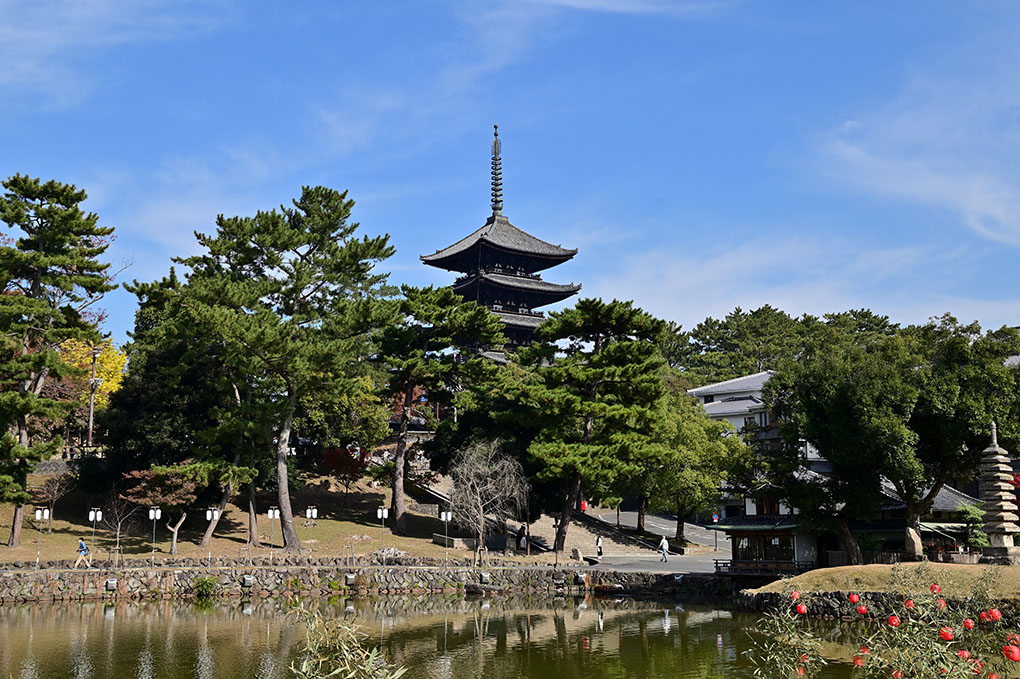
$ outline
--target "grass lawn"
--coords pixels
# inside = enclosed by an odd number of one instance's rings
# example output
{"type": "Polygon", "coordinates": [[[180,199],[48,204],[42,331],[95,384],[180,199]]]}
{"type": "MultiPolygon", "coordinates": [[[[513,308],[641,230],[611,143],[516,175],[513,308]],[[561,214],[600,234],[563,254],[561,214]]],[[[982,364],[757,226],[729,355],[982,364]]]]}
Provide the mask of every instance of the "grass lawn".
{"type": "MultiPolygon", "coordinates": [[[[443,533],[443,524],[438,518],[409,512],[407,537],[394,535],[390,525],[382,529],[376,517],[376,508],[389,505],[391,493],[388,488],[373,488],[366,479],[353,487],[345,505],[342,488],[335,488],[326,478],[308,479],[291,497],[299,537],[305,554],[310,546],[314,556],[342,556],[349,545],[357,556],[367,555],[384,547],[394,547],[417,556],[443,558],[447,551],[431,541],[433,533],[443,533]],[[308,526],[303,510],[310,505],[317,505],[319,517],[313,526],[308,526]]],[[[32,504],[26,508],[26,520],[23,525],[21,546],[17,548],[0,547],[0,562],[33,561],[40,546],[42,561],[76,559],[77,537],[84,537],[87,544],[92,544],[92,527],[87,518],[89,507],[99,504],[94,497],[73,493],[60,501],[55,508],[52,533],[46,532],[45,521],[41,536],[35,524],[32,504]]],[[[237,558],[243,554],[247,538],[247,507],[229,503],[211,543],[213,556],[237,558]]],[[[147,519],[147,508],[140,508],[120,538],[125,559],[148,558],[152,550],[152,522],[147,519]]],[[[198,546],[206,527],[205,504],[190,509],[180,532],[177,556],[181,558],[207,557],[209,551],[198,546]]],[[[258,529],[263,548],[254,550],[253,557],[269,557],[271,543],[277,555],[282,545],[279,523],[266,518],[266,510],[277,502],[274,494],[259,494],[258,529]]],[[[100,524],[95,533],[94,559],[106,560],[116,541],[114,532],[100,524]]],[[[156,559],[169,556],[170,535],[166,527],[168,517],[165,511],[163,520],[156,525],[156,559]]],[[[13,505],[0,503],[0,545],[5,544],[10,533],[13,505]]],[[[553,554],[514,558],[524,563],[543,563],[553,561],[553,554]]],[[[468,550],[449,549],[449,559],[464,559],[472,556],[468,550]]],[[[40,479],[29,479],[37,484],[40,479]]]]}
{"type": "Polygon", "coordinates": [[[820,591],[867,592],[897,592],[907,595],[916,595],[927,592],[932,583],[939,583],[945,596],[951,597],[964,597],[970,595],[983,576],[991,580],[991,595],[997,598],[1020,598],[1020,566],[994,566],[951,564],[922,562],[893,565],[880,565],[849,566],[814,570],[792,578],[780,580],[754,591],[769,592],[788,592],[796,589],[805,592],[820,591]]]}

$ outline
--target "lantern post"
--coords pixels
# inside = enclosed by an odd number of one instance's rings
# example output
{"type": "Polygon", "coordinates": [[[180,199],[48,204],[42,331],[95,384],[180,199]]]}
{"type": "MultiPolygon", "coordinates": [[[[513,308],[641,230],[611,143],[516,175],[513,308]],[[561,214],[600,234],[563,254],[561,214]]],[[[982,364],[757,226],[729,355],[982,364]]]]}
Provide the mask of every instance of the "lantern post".
{"type": "Polygon", "coordinates": [[[92,507],[89,512],[89,520],[92,524],[92,534],[90,551],[94,553],[95,549],[95,535],[97,523],[102,520],[103,514],[101,509],[97,507],[92,507]]]}
{"type": "Polygon", "coordinates": [[[155,567],[155,553],[156,549],[155,545],[156,527],[157,521],[161,519],[161,508],[157,506],[151,506],[148,513],[149,519],[153,522],[152,543],[152,554],[151,558],[152,566],[155,567]]]}
{"type": "Polygon", "coordinates": [[[386,518],[388,518],[389,510],[385,507],[381,507],[377,509],[377,517],[380,521],[381,548],[382,560],[382,565],[385,566],[386,554],[385,556],[384,535],[384,527],[386,518]]]}
{"type": "Polygon", "coordinates": [[[275,534],[273,521],[274,519],[278,520],[280,517],[280,512],[279,508],[274,506],[269,509],[267,514],[270,521],[270,528],[271,532],[270,541],[270,566],[272,566],[274,545],[274,536],[275,534]]]}
{"type": "MultiPolygon", "coordinates": [[[[211,523],[219,520],[220,512],[218,508],[209,508],[206,512],[206,519],[211,523]]],[[[212,535],[210,535],[209,546],[209,561],[208,563],[211,568],[212,564],[212,535]]]]}
{"type": "Polygon", "coordinates": [[[315,524],[318,514],[317,506],[311,506],[305,509],[305,515],[308,522],[309,532],[309,551],[308,558],[309,564],[311,563],[312,549],[312,528],[315,524]]]}
{"type": "Polygon", "coordinates": [[[49,519],[50,513],[49,508],[36,508],[34,514],[38,530],[37,547],[37,557],[35,570],[38,571],[40,566],[41,546],[42,522],[49,519]]]}
{"type": "Polygon", "coordinates": [[[448,567],[449,538],[448,535],[448,524],[452,517],[451,511],[442,511],[440,517],[444,524],[445,565],[448,567]]]}

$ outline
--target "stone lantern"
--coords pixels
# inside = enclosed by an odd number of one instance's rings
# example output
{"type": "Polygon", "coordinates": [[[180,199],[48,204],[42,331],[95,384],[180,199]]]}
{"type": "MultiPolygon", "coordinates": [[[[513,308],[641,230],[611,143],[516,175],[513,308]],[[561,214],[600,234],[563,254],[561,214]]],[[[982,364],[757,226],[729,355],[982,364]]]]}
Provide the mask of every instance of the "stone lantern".
{"type": "Polygon", "coordinates": [[[1020,563],[1020,548],[1014,545],[1014,536],[1020,529],[1018,525],[1018,509],[1015,499],[1015,488],[1011,483],[1013,476],[1013,470],[1008,452],[998,445],[996,425],[992,423],[992,439],[989,447],[984,450],[980,465],[980,477],[982,508],[984,512],[984,529],[988,536],[990,545],[982,549],[981,563],[1007,565],[1020,563]]]}

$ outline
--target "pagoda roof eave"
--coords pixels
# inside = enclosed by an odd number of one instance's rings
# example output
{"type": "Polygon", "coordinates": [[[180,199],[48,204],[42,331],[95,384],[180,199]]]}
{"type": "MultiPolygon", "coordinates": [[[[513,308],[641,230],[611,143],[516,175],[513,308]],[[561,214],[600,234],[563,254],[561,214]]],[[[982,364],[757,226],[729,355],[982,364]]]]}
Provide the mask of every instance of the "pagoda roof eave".
{"type": "Polygon", "coordinates": [[[469,276],[454,284],[454,290],[469,289],[482,284],[490,284],[497,287],[541,294],[545,293],[570,295],[575,294],[582,288],[580,284],[558,284],[545,281],[538,278],[499,274],[487,272],[481,272],[469,276]]]}
{"type": "Polygon", "coordinates": [[[577,254],[577,250],[564,248],[544,241],[516,227],[504,215],[491,215],[483,226],[459,241],[430,255],[421,255],[420,258],[423,263],[445,269],[444,263],[452,261],[462,254],[482,244],[488,245],[500,250],[538,258],[565,261],[577,254]]]}
{"type": "Polygon", "coordinates": [[[503,311],[491,310],[501,321],[507,325],[529,329],[535,329],[547,319],[543,316],[526,315],[503,311]]]}

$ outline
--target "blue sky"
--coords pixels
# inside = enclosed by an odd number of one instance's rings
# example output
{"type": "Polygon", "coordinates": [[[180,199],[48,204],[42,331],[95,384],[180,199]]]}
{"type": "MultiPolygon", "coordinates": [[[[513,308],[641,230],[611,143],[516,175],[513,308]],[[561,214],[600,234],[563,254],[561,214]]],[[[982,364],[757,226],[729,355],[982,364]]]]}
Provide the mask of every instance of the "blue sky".
{"type": "MultiPolygon", "coordinates": [[[[454,276],[422,266],[417,259],[480,227],[489,213],[489,145],[493,123],[499,123],[504,146],[504,213],[517,225],[546,240],[581,250],[575,260],[545,274],[550,281],[583,283],[583,295],[632,299],[653,313],[692,326],[707,316],[770,303],[795,315],[867,307],[905,323],[948,312],[983,325],[1020,324],[1017,260],[1020,238],[1020,5],[1008,2],[753,2],[749,0],[559,0],[408,2],[182,2],[97,0],[0,2],[0,176],[22,173],[76,183],[91,194],[87,206],[118,231],[111,258],[130,265],[120,280],[151,280],[167,273],[170,257],[195,253],[193,230],[211,232],[216,214],[249,214],[290,201],[304,184],[349,189],[364,231],[390,233],[398,253],[388,264],[394,282],[448,284],[454,276]]],[[[134,297],[120,289],[107,298],[108,328],[122,342],[133,321],[134,297]]]]}

